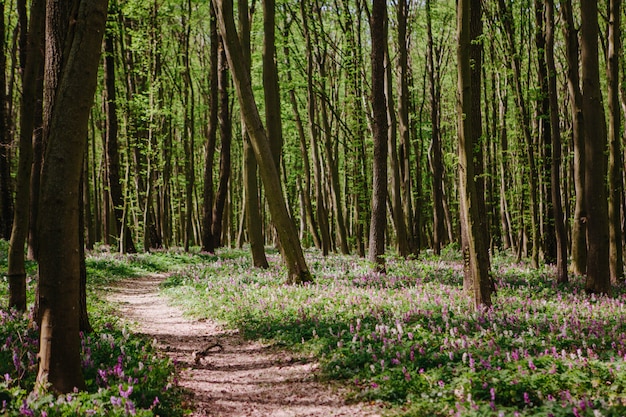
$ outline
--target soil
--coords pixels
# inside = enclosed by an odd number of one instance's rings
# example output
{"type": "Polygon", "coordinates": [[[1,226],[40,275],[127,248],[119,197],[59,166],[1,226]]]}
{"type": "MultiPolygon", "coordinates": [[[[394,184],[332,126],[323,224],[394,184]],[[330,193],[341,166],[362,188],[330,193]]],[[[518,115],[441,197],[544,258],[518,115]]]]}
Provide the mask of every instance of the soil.
{"type": "Polygon", "coordinates": [[[108,291],[107,299],[115,304],[122,317],[132,325],[134,330],[156,340],[160,350],[174,361],[179,371],[178,384],[190,391],[190,401],[194,410],[192,416],[281,416],[380,416],[381,409],[372,404],[350,404],[345,401],[346,390],[342,387],[320,382],[317,376],[318,364],[311,358],[302,358],[271,345],[245,340],[236,331],[226,330],[216,322],[193,320],[184,316],[180,309],[169,304],[167,300],[159,295],[158,285],[166,277],[162,274],[124,280],[108,291]]]}

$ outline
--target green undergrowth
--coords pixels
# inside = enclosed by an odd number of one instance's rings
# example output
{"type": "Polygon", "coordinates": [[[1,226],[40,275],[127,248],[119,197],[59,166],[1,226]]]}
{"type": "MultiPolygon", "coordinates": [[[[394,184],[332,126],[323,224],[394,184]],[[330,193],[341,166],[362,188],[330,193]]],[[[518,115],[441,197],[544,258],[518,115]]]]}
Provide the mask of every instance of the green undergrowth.
{"type": "Polygon", "coordinates": [[[387,406],[389,414],[413,416],[626,416],[626,298],[623,288],[616,288],[612,298],[585,295],[581,278],[575,277],[567,285],[556,285],[553,269],[534,270],[507,257],[496,256],[492,266],[497,289],[493,308],[472,312],[462,291],[462,267],[459,256],[453,251],[442,257],[428,255],[416,260],[387,258],[387,275],[372,273],[367,262],[356,257],[336,256],[323,257],[313,251],[306,254],[315,279],[314,283],[301,286],[284,285],[286,273],[277,254],[270,255],[270,269],[253,268],[247,253],[234,256],[225,250],[214,261],[192,265],[172,275],[163,283],[162,290],[194,316],[219,320],[251,339],[264,339],[320,360],[323,378],[342,381],[352,388],[352,400],[377,401],[387,406]]]}
{"type": "MultiPolygon", "coordinates": [[[[173,363],[158,352],[152,340],[132,333],[121,323],[112,307],[101,298],[100,294],[108,285],[117,280],[135,277],[151,273],[166,272],[215,259],[207,255],[190,255],[178,251],[124,256],[103,251],[96,251],[89,254],[87,261],[88,279],[88,309],[94,332],[89,334],[81,334],[82,362],[87,391],[59,396],[45,390],[38,392],[33,391],[37,371],[36,358],[39,343],[38,332],[31,315],[0,309],[0,356],[0,416],[126,416],[184,416],[188,407],[183,391],[177,386],[176,373],[173,363]]],[[[29,301],[34,299],[36,264],[29,262],[27,284],[29,301]]],[[[0,268],[6,272],[6,242],[0,242],[0,268]]],[[[5,278],[0,283],[0,295],[5,304],[8,297],[8,286],[5,278]]]]}

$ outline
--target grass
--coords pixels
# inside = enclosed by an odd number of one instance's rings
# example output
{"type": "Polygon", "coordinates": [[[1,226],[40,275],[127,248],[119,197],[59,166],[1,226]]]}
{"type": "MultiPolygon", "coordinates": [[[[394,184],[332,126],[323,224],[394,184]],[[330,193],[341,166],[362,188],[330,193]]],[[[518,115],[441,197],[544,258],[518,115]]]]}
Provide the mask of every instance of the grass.
{"type": "MultiPolygon", "coordinates": [[[[83,371],[88,391],[59,396],[45,390],[38,392],[33,391],[37,369],[38,333],[31,316],[0,309],[0,339],[5,341],[0,347],[0,416],[99,416],[181,416],[186,413],[183,392],[176,385],[176,372],[172,363],[158,353],[152,341],[129,332],[118,319],[111,307],[102,300],[100,293],[104,287],[119,279],[184,267],[191,262],[204,262],[206,258],[175,252],[124,256],[101,252],[94,252],[87,258],[88,282],[88,300],[90,320],[95,331],[90,334],[81,334],[83,371]]],[[[29,301],[34,299],[36,264],[30,263],[28,270],[28,286],[29,301]]],[[[0,270],[6,271],[6,242],[0,242],[0,270]]],[[[6,301],[8,286],[5,278],[0,283],[0,297],[6,301]]]]}
{"type": "MultiPolygon", "coordinates": [[[[176,251],[126,256],[97,251],[88,258],[91,316],[97,333],[83,337],[84,367],[90,391],[60,398],[28,395],[33,385],[36,348],[36,330],[30,327],[28,318],[3,311],[0,317],[0,340],[8,340],[0,349],[0,375],[8,374],[0,384],[0,414],[45,415],[153,415],[180,415],[184,413],[172,365],[157,354],[150,342],[129,333],[111,316],[110,308],[97,297],[98,290],[119,278],[161,271],[174,272],[162,285],[162,292],[175,300],[191,315],[219,320],[251,339],[266,339],[306,356],[319,358],[323,378],[342,381],[351,388],[352,400],[376,401],[386,406],[387,414],[410,416],[626,416],[626,296],[623,286],[615,289],[613,298],[585,295],[581,277],[574,277],[569,285],[556,285],[552,269],[534,270],[500,255],[493,260],[493,272],[498,291],[493,308],[472,312],[462,291],[462,269],[458,252],[449,249],[442,257],[425,255],[416,260],[387,258],[387,276],[370,272],[369,263],[358,258],[335,255],[323,258],[316,250],[305,253],[316,282],[302,286],[284,285],[286,273],[276,252],[269,253],[270,269],[253,268],[247,251],[221,250],[214,256],[176,251]]],[[[6,282],[0,283],[0,297],[6,294],[6,282]]]]}
{"type": "Polygon", "coordinates": [[[389,413],[410,416],[487,415],[536,416],[626,416],[626,298],[623,288],[617,288],[613,298],[584,295],[582,279],[575,277],[569,285],[556,285],[552,269],[533,270],[508,258],[494,259],[494,274],[498,289],[493,308],[472,312],[462,291],[462,268],[458,256],[428,257],[417,260],[388,259],[388,275],[371,273],[366,262],[353,257],[333,256],[324,258],[311,251],[307,257],[316,279],[314,284],[297,287],[283,285],[285,273],[275,255],[270,257],[271,266],[269,270],[251,269],[249,257],[220,257],[213,262],[182,271],[164,283],[163,290],[194,316],[220,320],[241,331],[247,337],[269,339],[307,355],[320,358],[324,378],[344,380],[351,386],[354,400],[379,401],[389,406],[389,413]]]}

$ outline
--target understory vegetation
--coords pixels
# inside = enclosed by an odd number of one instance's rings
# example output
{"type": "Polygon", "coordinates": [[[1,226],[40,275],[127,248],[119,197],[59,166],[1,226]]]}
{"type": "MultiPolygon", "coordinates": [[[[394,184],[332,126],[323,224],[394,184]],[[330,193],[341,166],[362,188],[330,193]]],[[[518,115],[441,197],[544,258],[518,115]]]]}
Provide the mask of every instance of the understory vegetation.
{"type": "MultiPolygon", "coordinates": [[[[182,390],[177,386],[176,373],[173,363],[157,352],[153,341],[131,333],[101,296],[103,289],[122,278],[144,275],[153,272],[162,271],[185,263],[175,254],[112,255],[104,252],[93,253],[87,258],[88,284],[88,307],[93,333],[81,334],[82,364],[87,387],[86,391],[57,396],[44,389],[34,389],[37,372],[37,354],[39,350],[39,335],[31,313],[27,315],[20,314],[13,310],[0,309],[0,416],[35,416],[39,417],[68,416],[183,416],[186,406],[182,390]]],[[[31,307],[34,299],[36,264],[30,262],[28,270],[28,293],[31,307]]],[[[6,271],[7,242],[0,241],[0,265],[6,271]]],[[[6,277],[0,281],[0,300],[8,299],[6,277]]]]}
{"type": "MultiPolygon", "coordinates": [[[[472,312],[462,290],[462,261],[457,250],[450,248],[439,258],[425,254],[416,260],[387,258],[387,276],[371,272],[371,265],[358,257],[333,255],[324,258],[315,250],[306,254],[316,282],[301,286],[284,285],[286,273],[277,253],[268,253],[270,269],[253,268],[248,251],[224,249],[213,255],[173,252],[123,256],[95,250],[88,257],[90,319],[95,333],[83,335],[83,366],[89,390],[60,397],[33,391],[39,338],[30,317],[0,311],[0,415],[56,416],[79,415],[183,415],[186,405],[181,390],[176,387],[175,367],[157,352],[152,342],[129,332],[97,294],[119,278],[169,270],[170,276],[162,283],[162,291],[195,317],[217,319],[250,339],[264,339],[311,359],[319,359],[322,379],[339,380],[351,387],[353,401],[376,401],[391,415],[422,416],[626,416],[626,291],[618,286],[611,297],[585,295],[582,280],[574,277],[569,284],[556,285],[552,269],[534,270],[503,255],[494,256],[492,269],[497,290],[493,308],[472,312]]],[[[30,265],[29,294],[33,300],[35,264],[30,265]]],[[[5,278],[0,285],[0,297],[6,300],[7,286],[5,278]]],[[[6,267],[5,248],[3,243],[1,264],[6,267]]]]}

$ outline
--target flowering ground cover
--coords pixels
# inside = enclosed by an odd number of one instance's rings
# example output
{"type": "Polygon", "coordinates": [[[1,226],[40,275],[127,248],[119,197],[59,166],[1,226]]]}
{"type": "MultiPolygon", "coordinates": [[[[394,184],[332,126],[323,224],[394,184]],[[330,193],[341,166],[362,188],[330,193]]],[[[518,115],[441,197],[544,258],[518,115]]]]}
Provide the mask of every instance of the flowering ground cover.
{"type": "Polygon", "coordinates": [[[465,416],[626,416],[626,296],[623,288],[616,288],[613,298],[584,295],[581,279],[575,277],[569,285],[556,285],[551,269],[533,270],[504,258],[495,258],[493,271],[498,291],[493,308],[471,313],[462,291],[462,272],[460,260],[449,254],[444,258],[423,257],[418,260],[388,259],[388,275],[371,273],[366,262],[354,257],[332,256],[324,258],[314,251],[306,254],[316,281],[313,285],[284,286],[285,273],[276,254],[270,256],[272,266],[267,270],[253,269],[247,253],[229,250],[218,254],[218,259],[194,265],[170,277],[164,284],[164,290],[195,316],[219,319],[240,330],[246,337],[270,339],[289,348],[320,358],[324,378],[344,380],[353,387],[354,400],[379,401],[389,406],[389,413],[402,415],[465,416]]]}
{"type": "MultiPolygon", "coordinates": [[[[59,396],[46,392],[33,392],[36,373],[36,355],[38,351],[38,333],[30,316],[18,314],[14,311],[0,310],[0,416],[117,416],[181,416],[185,413],[181,390],[177,387],[174,365],[157,353],[152,341],[132,334],[122,327],[115,315],[97,294],[102,286],[122,277],[141,275],[156,270],[169,268],[173,263],[184,263],[174,255],[143,255],[132,257],[121,257],[108,254],[91,255],[87,261],[89,281],[89,311],[94,333],[81,335],[83,369],[88,391],[59,396]]],[[[6,244],[0,244],[0,262],[6,269],[6,244]]],[[[7,300],[7,284],[4,280],[0,282],[0,299],[7,300]]],[[[35,281],[30,277],[28,281],[29,299],[33,299],[35,281]]],[[[29,265],[29,271],[34,274],[34,265],[29,265]]]]}

